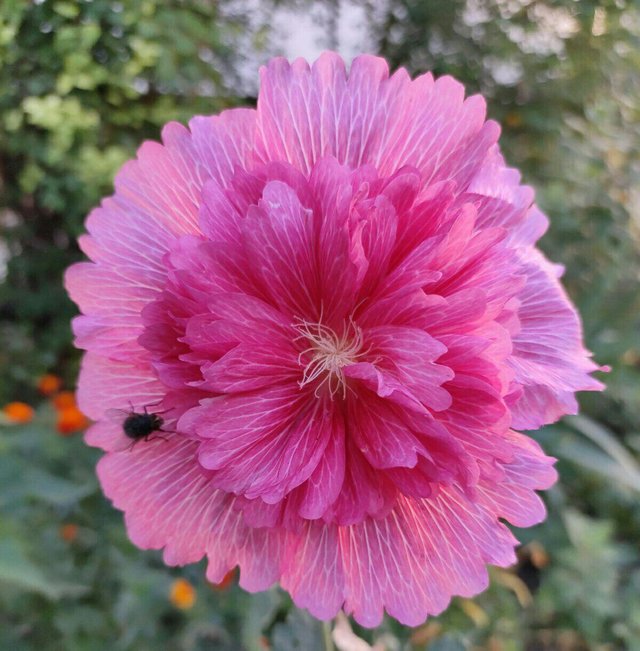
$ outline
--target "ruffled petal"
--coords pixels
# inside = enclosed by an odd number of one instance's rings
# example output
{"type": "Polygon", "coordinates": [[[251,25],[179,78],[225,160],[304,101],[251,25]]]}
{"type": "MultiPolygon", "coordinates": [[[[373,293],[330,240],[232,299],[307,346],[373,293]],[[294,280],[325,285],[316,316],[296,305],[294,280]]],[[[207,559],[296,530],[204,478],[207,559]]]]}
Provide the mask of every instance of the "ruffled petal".
{"type": "Polygon", "coordinates": [[[340,529],[335,525],[328,525],[316,522],[307,522],[302,535],[289,537],[281,581],[281,586],[292,595],[297,607],[306,608],[316,617],[323,620],[329,620],[335,616],[344,603],[344,589],[345,581],[340,529]]]}
{"type": "Polygon", "coordinates": [[[350,525],[361,521],[368,516],[377,518],[386,515],[393,507],[397,498],[397,490],[392,481],[377,470],[369,463],[358,447],[353,436],[347,436],[346,446],[345,474],[342,489],[337,498],[324,515],[324,519],[328,522],[334,522],[341,525],[350,525]]]}
{"type": "Polygon", "coordinates": [[[197,407],[186,413],[179,421],[179,427],[195,434],[203,440],[198,453],[199,462],[206,468],[214,471],[211,475],[213,483],[219,488],[252,499],[258,497],[273,504],[308,479],[318,464],[332,432],[333,410],[321,400],[310,399],[308,394],[301,392],[297,384],[291,383],[237,395],[224,395],[204,401],[197,407]]]}
{"type": "Polygon", "coordinates": [[[380,84],[388,78],[388,68],[383,59],[368,56],[358,57],[353,63],[348,78],[343,60],[337,54],[325,53],[310,68],[306,61],[299,59],[292,64],[281,58],[272,59],[266,68],[261,69],[261,85],[258,102],[256,155],[264,161],[285,160],[308,174],[316,161],[325,156],[334,156],[340,163],[355,167],[365,163],[380,140],[380,128],[385,118],[385,105],[379,101],[380,84]]]}
{"type": "Polygon", "coordinates": [[[512,431],[510,439],[515,451],[513,459],[507,463],[498,464],[503,473],[499,482],[491,481],[481,481],[478,491],[483,504],[518,527],[529,527],[543,521],[547,515],[544,503],[534,491],[551,487],[557,479],[557,474],[553,466],[555,459],[546,456],[534,441],[512,431]]]}
{"type": "Polygon", "coordinates": [[[291,593],[295,604],[309,609],[313,615],[322,619],[331,619],[341,607],[361,625],[371,627],[380,625],[384,610],[404,624],[412,626],[422,623],[427,616],[441,613],[454,595],[471,596],[484,589],[488,582],[486,563],[507,566],[515,562],[514,545],[517,541],[493,513],[481,505],[470,502],[454,488],[427,500],[402,499],[387,516],[351,526],[321,525],[309,522],[299,534],[289,535],[280,584],[291,593]]]}
{"type": "Polygon", "coordinates": [[[234,110],[214,118],[195,118],[191,123],[192,133],[177,123],[170,123],[162,130],[163,144],[148,141],[139,148],[137,159],[125,164],[115,178],[115,194],[92,212],[85,223],[89,234],[81,238],[81,247],[97,265],[82,263],[69,269],[64,280],[68,290],[84,314],[76,320],[74,328],[79,346],[100,351],[112,357],[125,360],[136,353],[135,341],[142,332],[141,305],[150,301],[163,286],[166,275],[164,257],[176,236],[199,232],[198,217],[202,188],[208,179],[215,178],[220,184],[227,182],[236,165],[246,164],[254,132],[254,111],[234,110]]]}
{"type": "Polygon", "coordinates": [[[290,64],[283,58],[275,58],[261,72],[261,86],[258,103],[256,154],[262,161],[285,160],[308,174],[320,158],[333,155],[340,163],[353,168],[370,163],[384,176],[389,176],[405,165],[411,165],[421,171],[425,185],[452,178],[462,188],[467,186],[500,133],[495,122],[485,122],[486,107],[482,97],[474,96],[464,101],[464,87],[450,77],[442,77],[435,82],[429,74],[412,81],[402,68],[391,77],[384,59],[363,55],[354,60],[347,76],[343,60],[337,54],[325,53],[311,67],[301,58],[290,64]]]}
{"type": "Polygon", "coordinates": [[[414,468],[418,461],[418,454],[428,455],[427,451],[402,418],[400,410],[376,396],[362,392],[348,401],[348,411],[349,433],[368,462],[374,467],[380,469],[398,467],[414,468]]]}
{"type": "Polygon", "coordinates": [[[221,293],[209,300],[210,313],[198,314],[189,319],[183,339],[191,352],[181,356],[182,360],[197,364],[203,379],[191,384],[205,390],[216,393],[235,393],[249,391],[284,382],[297,380],[301,373],[297,350],[294,346],[295,331],[283,315],[263,301],[238,293],[221,293]]]}
{"type": "Polygon", "coordinates": [[[243,225],[243,236],[248,263],[254,269],[255,275],[262,284],[264,292],[279,309],[292,317],[315,313],[319,295],[315,270],[314,223],[311,211],[303,207],[294,191],[281,181],[271,181],[265,188],[258,206],[251,206],[243,225]]]}
{"type": "Polygon", "coordinates": [[[482,165],[472,180],[467,192],[458,199],[462,202],[473,202],[478,212],[478,224],[483,228],[501,227],[506,230],[508,241],[516,246],[529,245],[534,244],[544,233],[548,226],[548,219],[538,210],[532,207],[534,192],[532,188],[520,184],[521,176],[517,170],[507,167],[497,145],[494,145],[489,151],[482,165]]]}
{"type": "Polygon", "coordinates": [[[149,363],[117,361],[89,352],[83,356],[78,383],[77,399],[80,409],[90,418],[98,422],[87,430],[85,439],[88,444],[108,450],[119,449],[127,446],[132,442],[123,434],[122,423],[128,411],[142,411],[145,406],[158,405],[165,397],[165,389],[158,381],[149,363]],[[124,415],[118,419],[107,415],[108,410],[122,410],[124,415]]]}
{"type": "Polygon", "coordinates": [[[180,565],[198,561],[207,553],[209,561],[207,576],[210,581],[218,583],[231,568],[241,565],[240,585],[249,591],[264,590],[274,583],[280,575],[281,558],[284,547],[284,534],[278,530],[250,529],[244,525],[241,511],[235,508],[233,497],[212,487],[210,480],[197,461],[197,442],[174,437],[167,441],[160,440],[138,445],[129,451],[110,453],[100,460],[97,470],[104,491],[116,507],[124,511],[128,534],[135,544],[144,549],[164,549],[164,561],[170,565],[180,565]]]}
{"type": "Polygon", "coordinates": [[[364,333],[365,340],[370,349],[368,354],[377,360],[375,364],[396,374],[399,380],[427,407],[433,410],[441,411],[451,406],[451,397],[441,385],[453,378],[454,374],[451,369],[435,362],[447,351],[446,346],[422,330],[415,328],[392,326],[380,326],[367,329],[364,333]]]}
{"type": "Polygon", "coordinates": [[[574,393],[580,390],[601,390],[603,385],[589,375],[600,368],[589,359],[590,355],[583,347],[580,321],[576,312],[554,274],[553,267],[538,253],[530,251],[525,259],[526,284],[517,297],[521,303],[517,313],[521,329],[513,338],[513,354],[509,362],[515,373],[514,382],[524,390],[521,397],[517,394],[512,401],[513,417],[513,426],[519,429],[533,429],[554,421],[564,414],[578,413],[574,393]]]}
{"type": "Polygon", "coordinates": [[[124,510],[128,533],[133,542],[140,547],[148,549],[165,548],[165,561],[172,565],[195,562],[203,558],[211,531],[228,508],[229,496],[212,488],[205,473],[197,463],[197,443],[176,437],[166,441],[159,440],[141,443],[130,450],[110,453],[100,460],[97,470],[104,491],[118,509],[124,510]]]}
{"type": "Polygon", "coordinates": [[[466,499],[457,489],[442,489],[438,495],[425,500],[400,499],[396,508],[383,519],[370,519],[341,531],[341,538],[346,585],[344,611],[353,615],[358,623],[371,627],[380,624],[384,609],[401,623],[412,626],[422,623],[427,616],[443,611],[453,595],[471,596],[484,589],[488,583],[486,563],[507,566],[516,561],[513,547],[516,541],[505,526],[498,522],[493,514],[466,499]]]}
{"type": "Polygon", "coordinates": [[[298,506],[298,514],[303,518],[311,520],[323,517],[327,511],[337,499],[342,489],[345,476],[345,427],[343,418],[339,411],[334,409],[332,413],[331,429],[326,448],[315,469],[307,481],[297,489],[295,499],[298,506]]]}
{"type": "Polygon", "coordinates": [[[318,236],[317,257],[318,279],[322,302],[322,317],[327,323],[339,322],[352,312],[361,281],[362,275],[354,258],[348,226],[350,205],[352,197],[351,172],[346,166],[341,165],[333,158],[323,158],[313,168],[310,179],[310,184],[317,201],[316,213],[318,236]]]}
{"type": "Polygon", "coordinates": [[[74,318],[73,327],[76,338],[74,343],[77,347],[121,359],[129,359],[133,356],[139,356],[141,351],[135,339],[143,332],[140,314],[145,306],[159,296],[159,289],[152,278],[147,283],[139,270],[128,267],[110,268],[90,263],[78,263],[68,269],[65,276],[65,282],[67,290],[85,316],[74,318]]]}
{"type": "Polygon", "coordinates": [[[190,120],[189,127],[191,134],[191,150],[193,157],[199,164],[199,169],[206,179],[212,179],[224,187],[229,186],[237,167],[248,169],[254,164],[254,144],[256,129],[256,111],[252,109],[237,108],[224,111],[217,116],[197,116],[190,120]]]}

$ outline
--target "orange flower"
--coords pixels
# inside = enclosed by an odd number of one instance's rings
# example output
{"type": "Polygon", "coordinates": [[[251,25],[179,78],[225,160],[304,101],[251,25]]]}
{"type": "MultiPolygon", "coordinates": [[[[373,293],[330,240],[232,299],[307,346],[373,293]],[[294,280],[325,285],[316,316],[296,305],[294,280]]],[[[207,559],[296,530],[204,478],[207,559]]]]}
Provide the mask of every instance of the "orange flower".
{"type": "Polygon", "coordinates": [[[184,610],[192,608],[196,601],[197,596],[195,588],[186,580],[182,578],[178,578],[172,583],[169,597],[172,604],[177,608],[184,610]]]}
{"type": "Polygon", "coordinates": [[[74,541],[77,537],[78,531],[78,525],[72,523],[68,523],[61,526],[59,532],[60,537],[66,542],[70,543],[74,541]]]}
{"type": "Polygon", "coordinates": [[[511,112],[506,115],[505,120],[506,125],[512,128],[516,128],[522,125],[523,120],[521,115],[515,112],[511,112]]]}
{"type": "Polygon", "coordinates": [[[235,579],[236,570],[234,568],[227,573],[220,582],[216,583],[212,583],[208,584],[215,590],[219,590],[221,591],[226,589],[232,585],[235,579]]]}
{"type": "Polygon", "coordinates": [[[29,405],[23,402],[19,402],[12,402],[5,405],[2,410],[7,418],[13,423],[27,423],[33,420],[34,414],[34,409],[29,405]]]}
{"type": "Polygon", "coordinates": [[[60,410],[58,416],[56,426],[59,433],[63,435],[68,435],[86,428],[89,424],[89,422],[85,415],[79,410],[77,406],[73,405],[60,410]]]}
{"type": "Polygon", "coordinates": [[[37,383],[37,387],[42,395],[49,396],[57,392],[61,388],[62,382],[61,378],[53,374],[44,374],[39,378],[37,383]]]}
{"type": "Polygon", "coordinates": [[[57,410],[62,410],[67,408],[76,406],[76,401],[74,392],[70,391],[62,391],[53,397],[52,401],[54,406],[57,410]]]}

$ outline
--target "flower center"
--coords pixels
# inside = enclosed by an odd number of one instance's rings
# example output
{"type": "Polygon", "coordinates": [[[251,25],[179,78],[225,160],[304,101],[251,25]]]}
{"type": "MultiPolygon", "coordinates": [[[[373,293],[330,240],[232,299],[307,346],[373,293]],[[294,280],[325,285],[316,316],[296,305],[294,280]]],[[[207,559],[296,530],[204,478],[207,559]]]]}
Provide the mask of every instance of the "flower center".
{"type": "Polygon", "coordinates": [[[326,386],[332,400],[339,391],[345,399],[347,390],[347,381],[343,369],[347,366],[356,362],[366,351],[362,352],[363,339],[361,329],[356,326],[352,319],[344,326],[341,336],[320,322],[311,322],[300,319],[294,326],[301,334],[295,339],[304,339],[310,345],[301,352],[298,357],[299,364],[304,367],[303,377],[298,383],[301,388],[315,381],[320,380],[314,392],[315,396],[319,398],[320,390],[326,386]],[[306,357],[306,364],[302,359],[306,357]]]}

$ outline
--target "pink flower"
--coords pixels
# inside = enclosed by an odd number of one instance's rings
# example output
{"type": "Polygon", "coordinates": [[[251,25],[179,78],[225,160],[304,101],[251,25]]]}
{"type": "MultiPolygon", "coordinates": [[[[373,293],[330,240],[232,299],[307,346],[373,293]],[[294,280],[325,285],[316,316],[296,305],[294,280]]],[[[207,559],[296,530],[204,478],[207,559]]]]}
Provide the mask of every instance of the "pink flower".
{"type": "Polygon", "coordinates": [[[146,142],[115,178],[116,193],[90,214],[81,246],[91,260],[68,269],[66,286],[83,313],[73,322],[77,345],[86,350],[79,381],[79,405],[95,422],[86,441],[107,451],[97,469],[105,493],[124,513],[130,538],[141,548],[163,548],[167,564],[187,564],[208,556],[208,580],[218,583],[235,564],[241,567],[240,585],[253,592],[279,582],[299,606],[325,620],[343,608],[365,626],[377,626],[385,611],[405,624],[415,625],[446,607],[452,595],[472,596],[487,587],[487,564],[513,564],[515,539],[501,519],[523,528],[544,520],[545,507],[534,491],[553,485],[557,473],[535,442],[514,430],[534,429],[577,410],[574,392],[603,388],[589,373],[598,369],[582,346],[579,319],[558,281],[561,271],[534,248],[548,221],[532,203],[533,193],[499,155],[497,123],[485,120],[485,102],[477,95],[465,100],[463,87],[450,77],[410,79],[403,69],[389,77],[385,60],[369,56],[356,58],[347,76],[342,59],[329,52],[310,68],[305,61],[272,60],[263,71],[257,110],[236,109],[163,128],[163,144],[146,142]],[[114,408],[127,410],[162,414],[164,432],[131,445],[120,424],[105,414],[114,408]]]}

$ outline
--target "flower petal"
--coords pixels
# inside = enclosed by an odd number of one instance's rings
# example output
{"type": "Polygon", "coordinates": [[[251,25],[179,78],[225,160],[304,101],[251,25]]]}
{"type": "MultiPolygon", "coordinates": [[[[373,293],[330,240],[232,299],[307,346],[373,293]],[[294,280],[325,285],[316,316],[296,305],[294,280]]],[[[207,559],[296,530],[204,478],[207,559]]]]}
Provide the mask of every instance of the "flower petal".
{"type": "Polygon", "coordinates": [[[87,443],[107,450],[120,449],[132,442],[125,437],[122,428],[122,423],[106,417],[106,412],[111,409],[118,409],[127,412],[133,410],[142,411],[145,406],[156,405],[164,398],[165,392],[148,363],[117,361],[89,352],[83,356],[78,383],[77,399],[80,408],[89,418],[102,422],[93,426],[87,431],[86,438],[87,443]]]}
{"type": "Polygon", "coordinates": [[[582,346],[582,334],[579,318],[549,265],[541,254],[531,252],[527,254],[525,269],[527,274],[526,286],[518,294],[520,305],[517,314],[522,329],[513,338],[513,355],[508,362],[515,372],[515,382],[523,387],[524,395],[514,400],[512,406],[514,414],[513,426],[519,429],[533,429],[554,421],[563,415],[577,412],[577,405],[573,393],[580,390],[600,390],[604,386],[589,375],[600,368],[589,359],[590,355],[582,346]]]}
{"type": "Polygon", "coordinates": [[[320,525],[308,522],[300,533],[289,537],[281,582],[298,606],[309,608],[313,615],[322,619],[332,618],[341,606],[363,626],[373,627],[380,623],[384,610],[404,624],[412,626],[423,622],[427,616],[441,613],[454,595],[471,596],[485,588],[488,582],[486,562],[506,567],[516,561],[513,547],[516,541],[506,527],[486,508],[468,501],[457,490],[451,489],[427,500],[402,499],[385,518],[370,519],[353,526],[320,525]]]}
{"type": "Polygon", "coordinates": [[[262,301],[240,293],[220,293],[209,300],[210,313],[198,314],[189,319],[183,341],[188,345],[191,353],[180,356],[182,360],[197,364],[204,379],[192,385],[216,393],[233,393],[250,391],[274,384],[294,381],[301,373],[297,352],[293,344],[295,331],[281,313],[262,301]]]}
{"type": "Polygon", "coordinates": [[[298,512],[302,518],[313,520],[324,516],[329,507],[335,502],[342,489],[345,476],[345,428],[343,418],[338,410],[333,410],[331,426],[326,448],[315,469],[306,482],[297,489],[296,501],[299,503],[298,512]]]}
{"type": "Polygon", "coordinates": [[[443,77],[434,82],[430,74],[411,81],[403,68],[390,77],[384,59],[364,55],[354,59],[348,76],[342,58],[332,53],[324,53],[311,67],[301,58],[290,64],[283,58],[275,58],[261,72],[261,86],[258,103],[256,154],[262,161],[285,160],[308,174],[321,157],[333,156],[342,164],[355,168],[367,163],[373,164],[383,176],[390,176],[405,164],[420,169],[425,185],[452,178],[461,187],[467,186],[500,133],[495,122],[485,122],[485,102],[477,95],[464,101],[464,87],[450,77],[443,77]]]}
{"type": "Polygon", "coordinates": [[[215,118],[195,118],[192,122],[192,134],[179,124],[170,122],[162,131],[164,144],[146,141],[139,149],[137,159],[125,164],[115,178],[115,194],[92,212],[86,222],[89,234],[81,238],[82,248],[97,265],[82,264],[72,266],[66,274],[65,283],[72,297],[86,316],[77,318],[75,328],[79,346],[98,349],[109,356],[127,360],[136,351],[135,340],[141,333],[140,305],[151,300],[162,287],[166,276],[166,268],[163,261],[174,237],[199,232],[198,217],[202,186],[212,176],[222,183],[227,180],[234,166],[245,162],[253,134],[254,111],[234,110],[215,118]]]}
{"type": "Polygon", "coordinates": [[[447,347],[421,329],[393,326],[379,326],[364,330],[365,341],[371,347],[369,355],[380,358],[375,364],[396,374],[398,378],[424,405],[433,410],[440,411],[448,408],[451,404],[451,398],[447,391],[442,388],[442,384],[452,379],[454,374],[451,369],[435,362],[447,351],[447,347]]]}
{"type": "Polygon", "coordinates": [[[325,53],[310,68],[305,60],[299,59],[292,64],[281,58],[272,59],[266,68],[261,69],[261,86],[258,102],[258,112],[256,154],[262,161],[285,160],[308,174],[316,161],[325,156],[334,156],[340,163],[355,167],[361,165],[380,137],[380,128],[386,108],[378,99],[380,83],[388,77],[388,68],[383,59],[365,56],[359,57],[354,61],[348,79],[343,61],[337,54],[325,53]]]}
{"type": "Polygon", "coordinates": [[[418,454],[428,454],[421,442],[413,435],[408,425],[402,418],[402,411],[390,403],[362,390],[358,395],[348,401],[348,413],[349,433],[368,462],[375,468],[387,468],[400,467],[413,468],[418,463],[418,454]]]}
{"type": "Polygon", "coordinates": [[[240,563],[242,569],[240,583],[247,590],[264,590],[277,580],[280,571],[283,534],[277,530],[249,529],[243,524],[241,512],[234,507],[234,498],[213,488],[207,475],[197,463],[197,442],[174,437],[167,441],[158,441],[137,445],[130,451],[109,453],[100,460],[97,471],[104,491],[116,507],[124,511],[128,534],[135,544],[144,549],[164,549],[164,561],[170,565],[179,565],[198,561],[206,553],[209,559],[207,578],[213,582],[219,582],[230,569],[240,563]]]}
{"type": "Polygon", "coordinates": [[[292,595],[297,606],[301,608],[306,608],[316,617],[323,620],[328,620],[334,617],[342,606],[344,599],[344,587],[345,581],[339,527],[316,522],[306,522],[302,535],[289,537],[281,581],[281,586],[292,595]]]}
{"type": "Polygon", "coordinates": [[[198,455],[200,463],[206,468],[213,470],[212,481],[219,488],[251,499],[259,497],[273,504],[310,477],[320,460],[332,430],[332,410],[324,401],[311,398],[294,383],[265,388],[259,391],[235,395],[224,395],[204,401],[181,418],[179,427],[196,434],[203,440],[198,455]]]}
{"type": "Polygon", "coordinates": [[[513,431],[511,440],[516,451],[514,458],[507,463],[498,464],[504,473],[499,483],[492,481],[480,481],[479,492],[483,503],[517,527],[530,527],[546,519],[546,510],[543,502],[533,490],[538,489],[548,489],[557,480],[557,474],[553,467],[554,459],[546,456],[535,442],[513,431]]]}
{"type": "Polygon", "coordinates": [[[243,236],[249,263],[262,283],[264,291],[283,312],[294,317],[315,312],[318,296],[317,278],[315,270],[314,223],[311,211],[303,207],[293,190],[280,181],[272,181],[266,185],[258,206],[252,206],[243,224],[243,236]]]}

